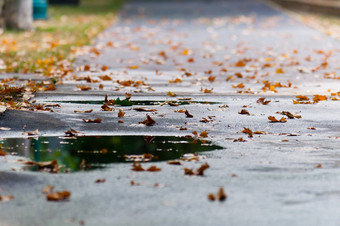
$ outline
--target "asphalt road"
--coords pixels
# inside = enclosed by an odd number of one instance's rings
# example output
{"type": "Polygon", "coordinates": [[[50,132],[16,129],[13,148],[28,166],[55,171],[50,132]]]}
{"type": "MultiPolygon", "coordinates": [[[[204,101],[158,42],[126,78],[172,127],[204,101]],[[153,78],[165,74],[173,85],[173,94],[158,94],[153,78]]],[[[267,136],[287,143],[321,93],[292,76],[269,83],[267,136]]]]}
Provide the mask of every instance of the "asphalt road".
{"type": "MultiPolygon", "coordinates": [[[[24,111],[8,110],[0,116],[0,128],[11,128],[0,132],[5,148],[7,139],[18,137],[27,138],[27,133],[38,129],[39,136],[63,136],[70,127],[88,136],[115,136],[119,135],[158,136],[194,136],[196,130],[199,139],[207,140],[223,148],[217,150],[201,153],[198,161],[182,161],[182,166],[170,165],[165,162],[142,163],[144,168],[154,165],[161,168],[160,172],[132,172],[132,163],[111,163],[105,169],[54,174],[19,170],[23,167],[17,160],[24,157],[8,155],[0,158],[0,195],[13,195],[15,199],[1,204],[0,225],[235,225],[337,225],[339,220],[338,202],[340,198],[339,142],[340,122],[339,81],[336,76],[340,56],[337,41],[293,19],[263,2],[250,0],[211,1],[131,1],[126,3],[120,14],[120,20],[97,38],[95,46],[79,51],[75,63],[77,77],[64,77],[56,91],[39,92],[30,100],[54,111],[24,111]],[[69,190],[71,194],[69,201],[49,202],[41,192],[46,185],[54,185],[56,190],[69,190]],[[132,106],[111,106],[115,111],[102,111],[102,105],[107,93],[108,99],[125,98],[126,93],[131,94],[132,106]],[[201,177],[184,175],[184,168],[197,168],[207,161],[210,166],[201,177]],[[216,193],[221,186],[229,197],[224,201],[208,201],[208,193],[216,193]],[[138,123],[146,119],[148,113],[155,121],[155,125],[149,126],[138,123]],[[93,119],[100,118],[102,123],[85,123],[82,119],[93,119]],[[155,110],[151,112],[135,111],[136,106],[155,110]],[[279,120],[284,117],[286,122],[270,122],[269,115],[279,120]],[[253,137],[243,132],[244,128],[248,128],[254,132],[253,137]],[[290,112],[294,119],[278,113],[283,111],[290,112]],[[266,104],[258,103],[260,98],[271,101],[266,104]],[[297,95],[306,96],[309,100],[298,100],[297,95]],[[74,111],[92,110],[92,113],[75,113],[74,111]],[[119,108],[125,113],[124,117],[118,117],[119,108]],[[194,117],[188,117],[180,110],[187,111],[194,117]],[[94,183],[101,178],[107,179],[104,183],[94,183]],[[294,104],[293,100],[303,103],[308,104],[294,104]],[[186,105],[173,106],[175,102],[186,105]]],[[[17,142],[11,149],[4,149],[8,152],[15,152],[21,144],[17,142]]],[[[33,80],[42,79],[32,75],[33,80]]],[[[23,152],[25,157],[29,157],[28,152],[23,152]]]]}

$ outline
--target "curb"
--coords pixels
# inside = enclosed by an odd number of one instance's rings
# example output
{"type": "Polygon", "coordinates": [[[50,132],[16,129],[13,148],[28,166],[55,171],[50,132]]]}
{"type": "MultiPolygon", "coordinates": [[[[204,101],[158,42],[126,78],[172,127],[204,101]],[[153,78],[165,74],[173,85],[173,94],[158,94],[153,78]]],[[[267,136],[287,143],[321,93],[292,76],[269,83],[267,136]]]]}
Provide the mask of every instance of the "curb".
{"type": "Polygon", "coordinates": [[[4,113],[5,112],[7,108],[4,106],[0,106],[0,115],[4,113]]]}
{"type": "Polygon", "coordinates": [[[319,0],[315,1],[307,0],[270,0],[273,2],[281,6],[282,7],[293,10],[307,11],[310,12],[325,14],[331,15],[338,16],[340,15],[340,3],[336,3],[333,1],[325,0],[321,1],[319,0]]]}

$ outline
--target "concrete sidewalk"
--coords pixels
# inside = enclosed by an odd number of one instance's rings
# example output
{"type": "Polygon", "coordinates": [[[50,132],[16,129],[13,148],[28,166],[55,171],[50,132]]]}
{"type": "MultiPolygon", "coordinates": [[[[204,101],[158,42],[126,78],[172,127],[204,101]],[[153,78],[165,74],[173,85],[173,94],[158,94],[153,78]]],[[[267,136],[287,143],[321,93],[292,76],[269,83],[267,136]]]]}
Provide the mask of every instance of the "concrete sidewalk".
{"type": "Polygon", "coordinates": [[[211,152],[201,153],[199,162],[182,162],[182,166],[170,165],[165,162],[141,163],[146,168],[152,165],[162,168],[160,172],[134,172],[130,163],[111,163],[106,169],[66,174],[51,174],[11,170],[22,166],[15,161],[23,157],[8,155],[0,158],[1,163],[0,180],[1,195],[13,195],[16,199],[1,204],[0,225],[246,225],[337,225],[339,218],[338,201],[340,197],[339,142],[340,122],[338,94],[340,82],[337,78],[339,55],[338,42],[298,22],[258,1],[248,0],[217,1],[175,1],[169,2],[147,1],[133,1],[125,5],[121,12],[120,21],[102,34],[89,53],[78,56],[75,63],[77,77],[64,77],[57,90],[39,93],[32,100],[36,105],[51,106],[53,111],[25,111],[7,110],[0,118],[0,127],[12,128],[1,132],[1,138],[28,137],[21,132],[39,130],[39,136],[63,136],[64,132],[72,128],[86,135],[100,136],[125,135],[171,136],[185,136],[206,131],[208,140],[224,148],[211,152]],[[146,112],[134,111],[135,106],[114,106],[115,111],[102,111],[102,103],[107,93],[109,99],[124,98],[126,93],[132,94],[130,100],[142,107],[156,109],[148,114],[157,122],[152,127],[138,123],[146,119],[146,112]],[[57,190],[70,190],[72,194],[69,201],[52,203],[47,201],[41,191],[48,184],[55,185],[57,190]],[[205,161],[211,166],[202,176],[185,176],[183,168],[199,168],[205,161]],[[225,202],[209,202],[207,195],[218,191],[223,186],[228,196],[225,202]],[[268,116],[287,118],[285,123],[271,123],[268,116]],[[101,118],[102,123],[84,123],[83,118],[101,118]],[[279,113],[284,111],[300,117],[292,119],[279,113]],[[244,128],[260,132],[251,136],[243,132],[244,128]],[[171,101],[178,103],[186,101],[191,103],[174,107],[171,101]],[[181,110],[187,110],[194,117],[188,118],[181,110]],[[299,100],[296,95],[304,95],[310,100],[299,100]],[[106,183],[93,183],[100,178],[106,178],[106,183]],[[126,113],[123,118],[118,117],[119,109],[126,113]],[[92,113],[73,113],[90,109],[92,113]],[[139,186],[131,186],[131,180],[135,181],[139,186]],[[262,103],[266,100],[271,100],[267,105],[262,103]]]}

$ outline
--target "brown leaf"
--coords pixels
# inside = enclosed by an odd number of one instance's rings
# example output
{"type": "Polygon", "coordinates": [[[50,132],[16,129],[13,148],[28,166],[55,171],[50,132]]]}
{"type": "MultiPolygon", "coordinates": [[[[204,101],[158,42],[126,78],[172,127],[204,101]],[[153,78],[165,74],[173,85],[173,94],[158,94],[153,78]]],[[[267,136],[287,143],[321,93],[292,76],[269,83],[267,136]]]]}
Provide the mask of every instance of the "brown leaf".
{"type": "Polygon", "coordinates": [[[207,197],[210,201],[215,201],[216,198],[214,194],[213,193],[209,193],[207,197]]]}
{"type": "Polygon", "coordinates": [[[175,103],[171,102],[173,101],[168,101],[167,104],[171,106],[179,106],[179,104],[175,103]]]}
{"type": "Polygon", "coordinates": [[[109,67],[105,65],[104,64],[101,68],[102,71],[106,71],[108,68],[109,67]]]}
{"type": "Polygon", "coordinates": [[[32,132],[23,132],[25,133],[29,136],[34,136],[39,134],[39,132],[37,128],[36,130],[35,130],[32,132]]]}
{"type": "Polygon", "coordinates": [[[199,136],[204,138],[208,137],[208,132],[206,131],[202,131],[199,136]]]}
{"type": "Polygon", "coordinates": [[[170,91],[168,93],[169,98],[170,97],[176,97],[178,95],[170,91]]]}
{"type": "Polygon", "coordinates": [[[287,121],[286,118],[283,117],[279,120],[278,120],[273,116],[268,116],[268,120],[269,118],[270,122],[275,123],[282,122],[280,123],[285,123],[287,121]]]}
{"type": "Polygon", "coordinates": [[[78,110],[74,110],[74,113],[90,113],[94,110],[92,109],[83,111],[78,110]]]}
{"type": "Polygon", "coordinates": [[[106,75],[102,76],[99,76],[100,79],[104,81],[111,81],[112,79],[110,76],[106,75]]]}
{"type": "Polygon", "coordinates": [[[221,186],[217,194],[217,199],[220,201],[225,201],[227,197],[227,195],[225,193],[223,188],[221,186]]]}
{"type": "Polygon", "coordinates": [[[6,202],[14,199],[14,196],[8,195],[2,195],[4,196],[0,196],[0,202],[6,202]]]}
{"type": "Polygon", "coordinates": [[[78,88],[82,91],[87,91],[93,89],[89,86],[81,85],[83,86],[77,86],[77,88],[78,88]]]}
{"type": "Polygon", "coordinates": [[[7,154],[8,153],[1,149],[1,147],[0,145],[0,156],[6,156],[7,154]]]}
{"type": "Polygon", "coordinates": [[[151,166],[146,170],[152,172],[156,172],[161,171],[161,168],[159,168],[155,166],[151,166]]]}
{"type": "Polygon", "coordinates": [[[184,171],[185,175],[195,175],[194,171],[193,170],[188,168],[184,168],[184,171]]]}
{"type": "Polygon", "coordinates": [[[192,114],[191,115],[187,109],[185,112],[184,112],[187,118],[193,118],[194,116],[192,114]]]}
{"type": "Polygon", "coordinates": [[[65,132],[65,136],[70,137],[74,137],[79,135],[79,132],[71,128],[71,129],[65,132]]]}
{"type": "Polygon", "coordinates": [[[237,139],[232,140],[234,141],[232,142],[247,142],[247,140],[245,140],[241,137],[237,139]]]}
{"type": "Polygon", "coordinates": [[[290,112],[286,111],[281,111],[283,112],[278,112],[276,113],[281,114],[286,116],[290,119],[299,118],[297,119],[301,118],[301,115],[294,114],[290,112]]]}
{"type": "Polygon", "coordinates": [[[143,112],[154,112],[158,110],[154,109],[151,109],[147,108],[137,107],[138,108],[134,108],[132,109],[138,111],[143,112]]]}
{"type": "Polygon", "coordinates": [[[258,104],[267,105],[272,101],[270,100],[265,100],[265,98],[260,98],[256,101],[258,104]]]}
{"type": "Polygon", "coordinates": [[[170,160],[166,162],[168,163],[166,164],[175,165],[182,165],[180,161],[178,160],[170,160]]]}
{"type": "Polygon", "coordinates": [[[120,118],[124,117],[125,113],[120,109],[119,108],[118,117],[120,118]]]}
{"type": "Polygon", "coordinates": [[[216,195],[212,193],[209,193],[207,197],[210,201],[214,201],[216,200],[221,201],[221,202],[226,200],[227,196],[224,191],[223,187],[220,187],[219,190],[216,195]]]}
{"type": "Polygon", "coordinates": [[[206,163],[202,164],[198,169],[197,168],[196,175],[201,176],[205,175],[204,174],[204,171],[210,167],[208,163],[206,163]]]}
{"type": "Polygon", "coordinates": [[[246,66],[246,63],[245,62],[240,60],[241,61],[239,61],[234,65],[237,67],[242,67],[246,66]]]}
{"type": "Polygon", "coordinates": [[[143,124],[147,126],[152,126],[157,122],[147,114],[146,115],[147,119],[141,122],[138,123],[143,124]]]}
{"type": "Polygon", "coordinates": [[[249,139],[250,138],[253,137],[253,131],[251,129],[244,127],[245,128],[241,131],[244,133],[248,134],[249,139]]]}
{"type": "Polygon", "coordinates": [[[58,173],[61,167],[62,166],[59,166],[57,159],[52,161],[46,161],[42,162],[28,161],[24,162],[24,164],[29,165],[33,165],[38,167],[38,171],[44,171],[52,173],[58,173]]]}
{"type": "Polygon", "coordinates": [[[84,71],[89,71],[90,70],[90,66],[89,65],[85,65],[84,67],[84,71]]]}
{"type": "Polygon", "coordinates": [[[236,85],[232,85],[233,88],[243,88],[246,86],[242,83],[239,83],[239,84],[235,86],[236,85]]]}
{"type": "Polygon", "coordinates": [[[216,77],[217,76],[209,76],[208,79],[210,83],[211,81],[211,83],[215,81],[216,77]]]}
{"type": "Polygon", "coordinates": [[[54,188],[54,186],[50,185],[48,185],[44,187],[42,191],[43,194],[49,194],[53,192],[54,188]]]}
{"type": "Polygon", "coordinates": [[[102,178],[95,180],[95,183],[103,183],[107,180],[105,178],[102,178]]]}
{"type": "Polygon", "coordinates": [[[100,123],[103,121],[99,118],[93,120],[91,119],[81,119],[86,123],[100,123]]]}
{"type": "Polygon", "coordinates": [[[71,193],[67,190],[63,190],[65,191],[58,191],[54,193],[51,193],[46,195],[46,199],[49,201],[62,201],[68,199],[71,195],[71,193]]]}
{"type": "Polygon", "coordinates": [[[109,107],[107,104],[103,104],[101,107],[102,110],[105,111],[114,111],[114,108],[109,107]]]}
{"type": "Polygon", "coordinates": [[[246,109],[242,109],[240,112],[237,113],[242,114],[250,115],[250,114],[246,109]]]}
{"type": "Polygon", "coordinates": [[[144,169],[141,165],[140,163],[136,162],[135,163],[134,161],[132,170],[135,171],[144,171],[144,169]]]}

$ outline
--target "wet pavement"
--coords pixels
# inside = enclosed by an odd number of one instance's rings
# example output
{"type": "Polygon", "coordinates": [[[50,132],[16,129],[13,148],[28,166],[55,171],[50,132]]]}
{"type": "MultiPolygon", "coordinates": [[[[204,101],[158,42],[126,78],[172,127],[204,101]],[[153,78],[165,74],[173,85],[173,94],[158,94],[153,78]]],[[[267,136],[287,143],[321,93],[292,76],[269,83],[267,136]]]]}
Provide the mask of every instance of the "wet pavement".
{"type": "MultiPolygon", "coordinates": [[[[267,3],[247,0],[213,1],[130,1],[122,8],[120,21],[103,33],[97,40],[91,51],[79,52],[75,62],[76,76],[64,76],[55,91],[38,92],[30,101],[34,106],[26,111],[9,109],[0,116],[1,149],[9,154],[0,158],[0,195],[13,195],[15,199],[1,204],[0,225],[256,225],[336,225],[339,219],[338,201],[340,197],[340,174],[339,136],[340,132],[338,63],[340,58],[338,42],[270,7],[267,3]],[[49,202],[41,192],[46,185],[54,185],[56,190],[69,190],[71,194],[69,201],[49,202]],[[39,171],[39,161],[51,161],[55,159],[63,166],[58,174],[39,171]],[[228,196],[225,202],[211,201],[206,197],[210,193],[216,193],[221,186],[228,196]],[[204,172],[204,176],[186,175],[184,168],[196,170],[206,162],[211,166],[204,172]],[[155,165],[160,171],[133,171],[132,160],[140,160],[143,170],[155,165]],[[182,165],[168,164],[166,160],[178,160],[182,165]],[[35,161],[34,166],[27,166],[27,161],[35,161]],[[105,179],[104,183],[95,183],[99,179],[105,179]]],[[[41,81],[41,77],[32,75],[31,80],[41,81]]]]}

